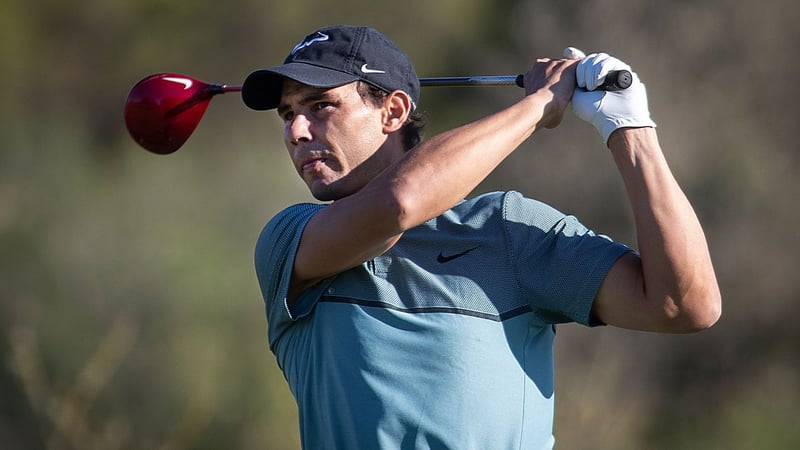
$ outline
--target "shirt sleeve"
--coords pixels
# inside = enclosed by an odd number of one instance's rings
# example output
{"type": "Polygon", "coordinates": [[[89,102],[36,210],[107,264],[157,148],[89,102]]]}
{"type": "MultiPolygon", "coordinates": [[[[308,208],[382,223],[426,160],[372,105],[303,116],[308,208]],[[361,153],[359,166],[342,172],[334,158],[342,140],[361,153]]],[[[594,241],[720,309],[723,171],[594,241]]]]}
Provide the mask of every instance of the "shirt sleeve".
{"type": "Polygon", "coordinates": [[[529,299],[529,304],[540,319],[548,323],[576,322],[588,326],[603,325],[591,316],[591,307],[600,285],[613,264],[624,254],[631,251],[628,247],[605,236],[596,234],[587,228],[573,216],[566,215],[543,203],[524,197],[517,192],[509,192],[506,197],[504,207],[504,216],[513,266],[517,272],[517,279],[529,299]]]}
{"type": "Polygon", "coordinates": [[[324,205],[304,203],[292,206],[282,211],[267,223],[257,241],[255,251],[255,269],[264,302],[268,324],[268,336],[270,348],[274,350],[275,343],[291,324],[295,320],[307,314],[316,302],[324,285],[318,285],[305,291],[290,311],[287,305],[287,296],[297,249],[306,224],[324,205]]]}

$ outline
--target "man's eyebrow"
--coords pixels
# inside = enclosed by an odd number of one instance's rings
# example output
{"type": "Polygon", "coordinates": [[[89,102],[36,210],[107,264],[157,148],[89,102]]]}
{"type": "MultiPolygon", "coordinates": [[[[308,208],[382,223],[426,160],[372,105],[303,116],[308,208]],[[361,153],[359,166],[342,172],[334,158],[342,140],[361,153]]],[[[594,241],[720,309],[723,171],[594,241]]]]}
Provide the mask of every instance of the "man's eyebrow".
{"type": "MultiPolygon", "coordinates": [[[[332,101],[336,98],[331,94],[329,90],[315,90],[307,94],[300,99],[299,104],[303,105],[311,103],[322,100],[332,101]]],[[[281,103],[277,108],[277,113],[280,115],[290,109],[289,105],[285,103],[281,103]]]]}

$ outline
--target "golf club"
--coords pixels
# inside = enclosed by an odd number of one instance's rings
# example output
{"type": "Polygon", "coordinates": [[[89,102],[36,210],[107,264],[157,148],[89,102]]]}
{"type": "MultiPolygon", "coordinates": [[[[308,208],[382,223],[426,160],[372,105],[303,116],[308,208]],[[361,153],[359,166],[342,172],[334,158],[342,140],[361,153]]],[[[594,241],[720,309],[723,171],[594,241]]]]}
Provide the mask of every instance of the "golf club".
{"type": "MultiPolygon", "coordinates": [[[[134,141],[150,152],[163,155],[175,152],[184,144],[198,125],[212,97],[218,94],[241,91],[243,86],[232,86],[221,84],[207,83],[189,76],[175,73],[159,73],[147,77],[138,82],[129,93],[125,103],[124,116],[126,126],[134,141]]],[[[481,86],[516,86],[523,87],[523,75],[515,76],[485,76],[420,78],[420,86],[462,87],[481,86]]],[[[630,72],[623,70],[611,72],[606,76],[606,81],[599,89],[611,91],[625,89],[631,85],[632,77],[630,72]]]]}

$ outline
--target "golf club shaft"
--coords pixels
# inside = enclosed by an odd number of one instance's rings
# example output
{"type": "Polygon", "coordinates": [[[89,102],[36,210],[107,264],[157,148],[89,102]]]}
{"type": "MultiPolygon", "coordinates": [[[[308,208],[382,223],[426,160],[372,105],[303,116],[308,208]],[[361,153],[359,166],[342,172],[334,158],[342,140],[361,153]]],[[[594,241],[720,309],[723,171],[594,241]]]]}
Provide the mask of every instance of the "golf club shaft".
{"type": "Polygon", "coordinates": [[[420,86],[464,87],[479,86],[519,86],[517,81],[520,76],[471,76],[467,77],[445,77],[419,78],[420,86]]]}
{"type": "MultiPolygon", "coordinates": [[[[458,77],[443,77],[421,78],[419,80],[421,86],[463,87],[474,86],[518,86],[517,80],[522,75],[514,76],[480,76],[458,77]]],[[[215,94],[227,92],[242,91],[242,86],[215,85],[211,85],[209,89],[215,94]]]]}
{"type": "MultiPolygon", "coordinates": [[[[519,86],[517,79],[521,80],[521,75],[515,76],[480,76],[458,77],[442,77],[420,78],[419,81],[421,86],[462,87],[485,86],[519,86]]],[[[209,91],[215,94],[241,91],[243,86],[211,85],[209,91]]]]}
{"type": "MultiPolygon", "coordinates": [[[[524,76],[522,74],[515,76],[485,76],[422,78],[419,80],[421,86],[467,87],[474,86],[513,86],[524,87],[524,76]]],[[[630,72],[626,70],[616,70],[608,73],[604,82],[598,89],[608,91],[616,91],[626,89],[629,87],[632,81],[632,76],[630,72]]]]}
{"type": "MultiPolygon", "coordinates": [[[[516,76],[480,76],[458,77],[442,77],[420,78],[419,81],[421,86],[462,87],[479,86],[518,86],[517,79],[522,75],[516,76]]],[[[213,85],[208,89],[215,94],[230,92],[237,92],[242,90],[242,86],[213,85]]]]}
{"type": "MultiPolygon", "coordinates": [[[[524,87],[522,74],[514,76],[513,75],[499,76],[478,76],[456,77],[437,77],[419,78],[420,86],[445,87],[468,87],[491,86],[513,86],[524,87]]],[[[598,88],[602,90],[613,91],[624,89],[630,86],[632,80],[630,72],[625,70],[610,71],[606,76],[606,81],[598,88]]],[[[242,90],[242,86],[232,86],[215,84],[211,86],[213,93],[237,92],[242,90]]]]}
{"type": "Polygon", "coordinates": [[[242,85],[227,85],[214,83],[207,86],[202,90],[190,97],[180,104],[177,105],[165,113],[165,117],[172,117],[177,115],[199,103],[208,101],[212,96],[229,92],[242,92],[242,85]]]}
{"type": "Polygon", "coordinates": [[[230,92],[241,92],[244,86],[240,85],[233,85],[215,84],[211,84],[208,89],[213,94],[223,93],[230,92]]]}

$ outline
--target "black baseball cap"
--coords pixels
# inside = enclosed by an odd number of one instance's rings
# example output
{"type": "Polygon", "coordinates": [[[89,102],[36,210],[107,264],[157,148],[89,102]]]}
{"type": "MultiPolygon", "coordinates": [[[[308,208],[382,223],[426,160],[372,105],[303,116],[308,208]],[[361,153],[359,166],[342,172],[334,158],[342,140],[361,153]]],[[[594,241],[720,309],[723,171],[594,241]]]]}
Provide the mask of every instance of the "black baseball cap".
{"type": "Polygon", "coordinates": [[[332,88],[361,80],[389,93],[397,90],[406,91],[415,106],[418,102],[420,89],[418,77],[409,57],[387,37],[372,27],[344,25],[337,25],[320,29],[309,35],[292,49],[282,65],[263,69],[251,73],[243,84],[242,97],[245,104],[255,110],[267,110],[276,108],[280,101],[283,79],[288,78],[300,83],[320,88],[332,88]]]}

